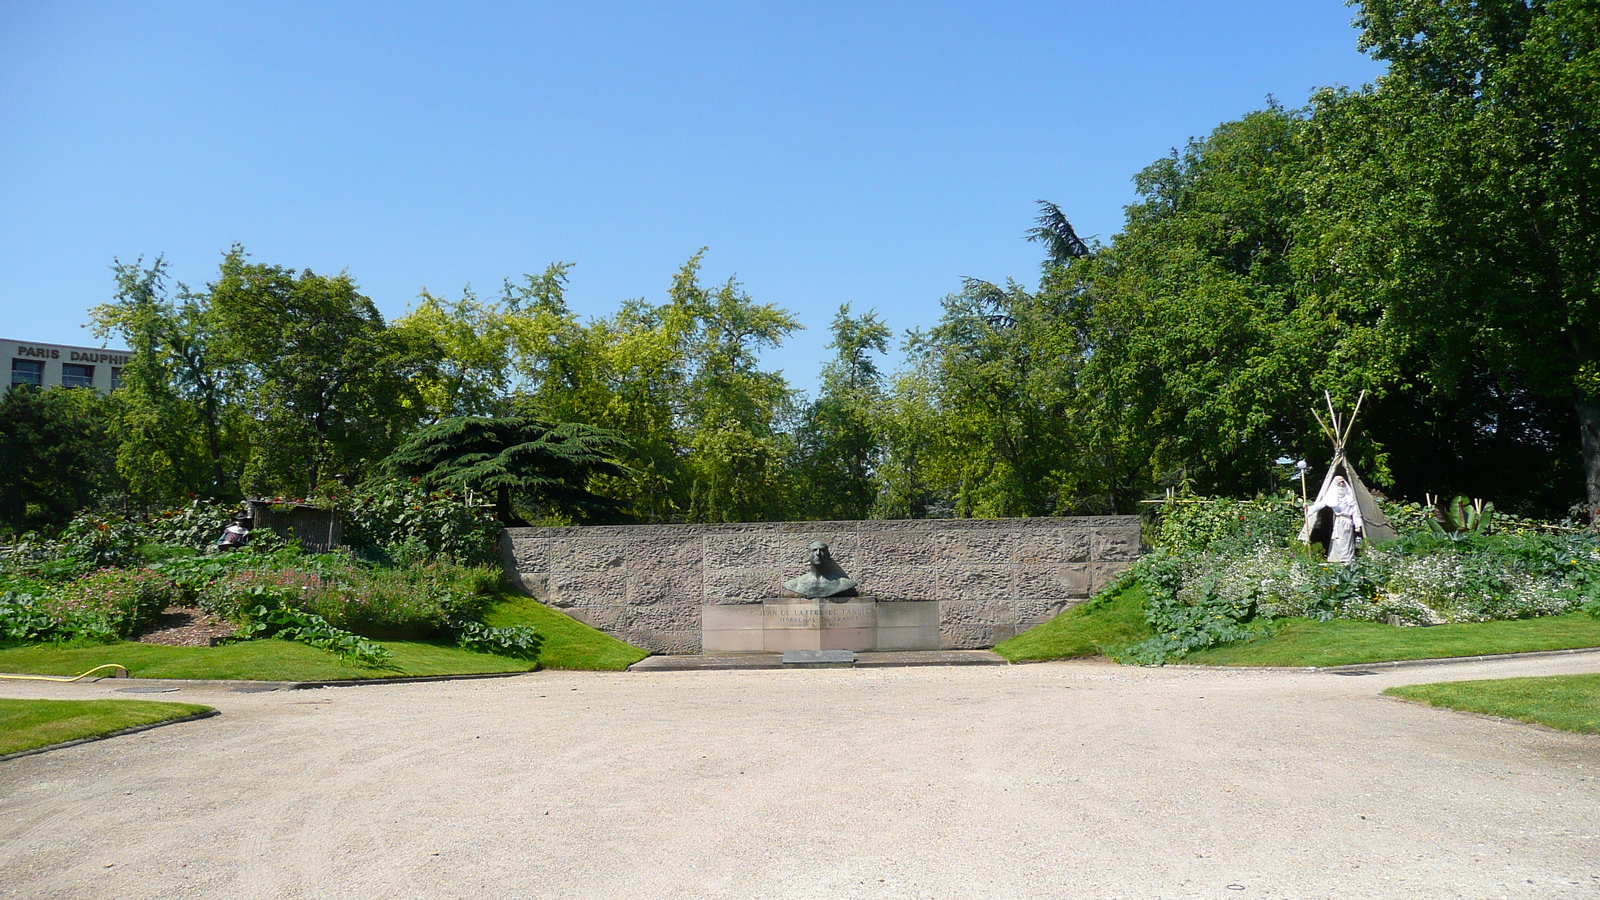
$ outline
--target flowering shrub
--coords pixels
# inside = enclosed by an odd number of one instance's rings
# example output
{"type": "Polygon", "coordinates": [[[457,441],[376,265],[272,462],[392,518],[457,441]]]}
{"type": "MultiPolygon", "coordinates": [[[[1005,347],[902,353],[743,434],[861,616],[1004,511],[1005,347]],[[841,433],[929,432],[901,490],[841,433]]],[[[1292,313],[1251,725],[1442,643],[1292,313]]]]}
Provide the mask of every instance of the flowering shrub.
{"type": "Polygon", "coordinates": [[[104,622],[119,636],[125,637],[154,622],[162,610],[177,597],[176,588],[159,574],[147,569],[105,569],[86,576],[56,590],[49,597],[45,605],[56,616],[65,620],[82,617],[97,618],[104,622]]]}
{"type": "Polygon", "coordinates": [[[1600,610],[1600,543],[1592,532],[1565,532],[1554,526],[1531,526],[1521,520],[1496,520],[1502,530],[1452,535],[1428,528],[1421,508],[1390,506],[1392,524],[1411,531],[1391,543],[1364,547],[1351,564],[1328,564],[1294,539],[1302,519],[1299,507],[1288,500],[1219,501],[1175,504],[1164,511],[1153,551],[1135,564],[1127,577],[1142,581],[1147,593],[1146,617],[1158,635],[1124,652],[1125,661],[1155,665],[1203,648],[1260,634],[1270,620],[1291,617],[1351,619],[1414,625],[1489,621],[1561,614],[1579,606],[1600,610]]]}
{"type": "Polygon", "coordinates": [[[320,564],[316,567],[241,569],[220,574],[199,592],[199,603],[205,609],[232,621],[243,621],[254,607],[300,610],[320,617],[333,626],[370,637],[428,637],[451,632],[451,622],[479,618],[498,583],[498,573],[487,567],[468,567],[439,563],[400,569],[374,568],[332,555],[305,559],[320,564]]]}

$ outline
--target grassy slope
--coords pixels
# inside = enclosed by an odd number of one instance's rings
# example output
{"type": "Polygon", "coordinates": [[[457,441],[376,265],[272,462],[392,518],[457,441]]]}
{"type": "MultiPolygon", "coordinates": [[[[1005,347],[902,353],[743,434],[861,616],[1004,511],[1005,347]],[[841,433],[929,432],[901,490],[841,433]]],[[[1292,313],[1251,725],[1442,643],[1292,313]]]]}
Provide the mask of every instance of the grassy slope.
{"type": "Polygon", "coordinates": [[[1580,733],[1600,733],[1600,674],[1572,675],[1428,684],[1389,688],[1385,693],[1442,707],[1500,716],[1580,733]]]}
{"type": "Polygon", "coordinates": [[[543,638],[539,660],[540,665],[546,668],[620,670],[649,655],[646,651],[636,648],[521,594],[504,591],[500,600],[484,617],[486,624],[497,627],[528,625],[534,627],[543,638]]]}
{"type": "Polygon", "coordinates": [[[1151,637],[1153,632],[1145,621],[1143,608],[1146,597],[1144,588],[1137,583],[1114,594],[1110,594],[1065,611],[1054,619],[995,646],[994,651],[1012,661],[1056,659],[1105,655],[1107,651],[1131,645],[1151,637]]]}
{"type": "Polygon", "coordinates": [[[168,720],[207,711],[210,707],[188,704],[125,700],[103,700],[73,701],[0,699],[0,755],[28,750],[72,740],[105,734],[126,728],[168,720]]]}
{"type": "MultiPolygon", "coordinates": [[[[334,654],[289,641],[261,640],[210,648],[172,647],[131,642],[58,646],[43,645],[0,647],[0,672],[74,676],[101,664],[114,663],[127,667],[131,677],[148,678],[313,681],[529,671],[536,666],[529,661],[467,651],[443,642],[379,641],[394,655],[386,668],[368,668],[340,661],[334,654]]],[[[537,665],[546,668],[621,670],[649,654],[520,595],[506,592],[485,618],[493,626],[532,625],[544,639],[537,665]]]]}
{"type": "Polygon", "coordinates": [[[1579,612],[1560,616],[1533,619],[1422,627],[1396,627],[1376,623],[1338,620],[1322,623],[1305,620],[1288,620],[1274,634],[1253,641],[1221,646],[1189,654],[1182,662],[1210,665],[1317,666],[1356,664],[1382,661],[1500,654],[1600,646],[1600,621],[1579,612]]]}

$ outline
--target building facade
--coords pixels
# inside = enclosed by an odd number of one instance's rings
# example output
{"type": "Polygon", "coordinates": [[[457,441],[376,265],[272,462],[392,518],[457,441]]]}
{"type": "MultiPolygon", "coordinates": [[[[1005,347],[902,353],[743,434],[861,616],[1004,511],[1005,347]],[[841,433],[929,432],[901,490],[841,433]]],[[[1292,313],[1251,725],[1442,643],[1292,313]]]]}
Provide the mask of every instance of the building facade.
{"type": "Polygon", "coordinates": [[[6,379],[3,384],[5,391],[16,385],[92,387],[104,394],[119,387],[122,370],[131,357],[131,351],[73,346],[13,340],[0,338],[0,358],[6,366],[6,379]]]}

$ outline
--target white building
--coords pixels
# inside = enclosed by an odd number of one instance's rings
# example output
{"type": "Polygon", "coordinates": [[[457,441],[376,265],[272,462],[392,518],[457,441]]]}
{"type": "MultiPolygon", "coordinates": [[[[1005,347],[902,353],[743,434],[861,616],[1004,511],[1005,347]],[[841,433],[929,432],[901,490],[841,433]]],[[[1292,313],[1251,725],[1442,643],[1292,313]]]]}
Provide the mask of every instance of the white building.
{"type": "Polygon", "coordinates": [[[14,385],[94,387],[104,394],[120,386],[122,369],[131,357],[131,351],[101,348],[93,348],[0,339],[0,358],[7,366],[10,378],[3,383],[4,391],[14,385]]]}

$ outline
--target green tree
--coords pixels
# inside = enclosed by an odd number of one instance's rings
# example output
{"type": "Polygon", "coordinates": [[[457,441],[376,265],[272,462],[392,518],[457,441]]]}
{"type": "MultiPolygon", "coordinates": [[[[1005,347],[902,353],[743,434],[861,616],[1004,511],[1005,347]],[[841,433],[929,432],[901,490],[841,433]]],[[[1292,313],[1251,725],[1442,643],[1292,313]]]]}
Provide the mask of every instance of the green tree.
{"type": "Polygon", "coordinates": [[[628,448],[612,434],[583,424],[552,424],[526,418],[447,417],[416,432],[380,463],[381,475],[417,479],[424,487],[474,492],[494,500],[496,516],[503,525],[525,525],[529,519],[547,520],[552,517],[583,524],[616,522],[622,518],[623,502],[588,490],[599,475],[622,480],[628,473],[618,460],[628,448]]]}
{"type": "Polygon", "coordinates": [[[94,307],[89,313],[96,335],[120,337],[133,352],[112,400],[117,465],[135,498],[148,505],[173,503],[191,494],[227,501],[239,497],[238,480],[249,444],[241,409],[237,406],[238,373],[220,350],[217,324],[206,299],[180,284],[175,298],[168,293],[165,261],[158,257],[152,265],[114,263],[117,292],[114,302],[94,307]]]}
{"type": "Polygon", "coordinates": [[[1322,95],[1316,119],[1327,128],[1330,160],[1320,184],[1323,213],[1339,239],[1344,267],[1360,276],[1385,310],[1393,341],[1407,343],[1428,360],[1422,372],[1430,390],[1456,405],[1490,385],[1505,402],[1489,405],[1477,427],[1493,432],[1508,426],[1521,442],[1547,440],[1547,455],[1560,455],[1569,441],[1518,427],[1518,407],[1526,400],[1567,406],[1581,455],[1588,508],[1600,509],[1600,111],[1600,5],[1590,0],[1490,0],[1472,3],[1431,0],[1367,0],[1359,4],[1362,48],[1389,65],[1389,72],[1368,92],[1322,95]]]}
{"type": "Polygon", "coordinates": [[[303,497],[338,477],[358,481],[370,464],[386,455],[417,424],[425,409],[411,378],[421,369],[424,350],[407,342],[405,333],[389,329],[371,300],[360,294],[349,275],[320,276],[306,269],[297,274],[283,267],[252,263],[238,246],[225,255],[217,281],[211,284],[208,299],[227,353],[244,370],[248,385],[246,400],[256,433],[243,481],[246,492],[303,497]]]}
{"type": "Polygon", "coordinates": [[[797,485],[794,495],[796,514],[818,519],[865,519],[870,513],[878,495],[877,466],[883,447],[882,428],[879,422],[884,401],[883,378],[871,355],[886,353],[889,330],[873,311],[858,317],[851,316],[849,304],[842,304],[831,323],[835,358],[822,368],[819,397],[804,410],[795,438],[795,460],[791,469],[797,485]]]}
{"type": "Polygon", "coordinates": [[[111,416],[107,401],[92,389],[15,386],[0,396],[0,531],[20,532],[64,526],[75,514],[120,488],[109,450],[114,440],[111,433],[111,416]]]}

